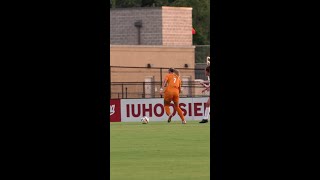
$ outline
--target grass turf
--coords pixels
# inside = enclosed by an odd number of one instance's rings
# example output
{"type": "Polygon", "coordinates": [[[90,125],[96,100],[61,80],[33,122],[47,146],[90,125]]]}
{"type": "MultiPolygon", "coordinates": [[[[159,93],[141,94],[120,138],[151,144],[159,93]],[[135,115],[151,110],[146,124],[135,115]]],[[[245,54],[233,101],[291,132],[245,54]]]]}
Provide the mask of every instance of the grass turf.
{"type": "Polygon", "coordinates": [[[172,121],[171,123],[163,122],[151,122],[148,124],[142,124],[139,122],[126,122],[110,123],[110,180],[140,180],[144,179],[157,180],[210,180],[210,123],[200,124],[196,121],[188,121],[187,124],[183,124],[179,121],[172,121]]]}

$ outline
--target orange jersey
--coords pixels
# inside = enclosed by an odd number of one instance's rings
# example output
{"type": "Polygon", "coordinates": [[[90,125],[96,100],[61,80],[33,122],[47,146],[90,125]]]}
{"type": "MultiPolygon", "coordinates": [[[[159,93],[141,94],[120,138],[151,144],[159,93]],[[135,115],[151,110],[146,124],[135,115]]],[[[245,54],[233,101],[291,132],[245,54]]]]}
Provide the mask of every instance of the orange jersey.
{"type": "Polygon", "coordinates": [[[166,81],[166,91],[173,91],[178,90],[178,92],[181,86],[181,82],[180,77],[175,74],[167,74],[165,77],[164,81],[166,81]]]}

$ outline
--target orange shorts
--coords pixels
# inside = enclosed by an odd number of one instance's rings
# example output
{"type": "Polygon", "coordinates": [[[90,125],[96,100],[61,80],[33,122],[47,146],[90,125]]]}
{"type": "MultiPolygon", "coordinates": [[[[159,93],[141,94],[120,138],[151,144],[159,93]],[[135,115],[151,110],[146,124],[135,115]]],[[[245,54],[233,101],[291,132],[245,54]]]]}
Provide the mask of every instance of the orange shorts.
{"type": "Polygon", "coordinates": [[[166,90],[164,93],[164,101],[170,102],[172,101],[176,103],[180,102],[179,101],[179,90],[166,90]]]}

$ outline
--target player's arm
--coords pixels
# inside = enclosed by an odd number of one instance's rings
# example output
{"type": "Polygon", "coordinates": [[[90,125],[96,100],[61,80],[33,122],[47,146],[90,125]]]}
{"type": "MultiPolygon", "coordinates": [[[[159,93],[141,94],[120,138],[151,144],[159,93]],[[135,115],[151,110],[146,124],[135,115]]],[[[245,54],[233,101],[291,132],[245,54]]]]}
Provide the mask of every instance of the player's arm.
{"type": "Polygon", "coordinates": [[[202,89],[202,92],[209,91],[210,91],[210,86],[206,87],[203,91],[202,89]]]}
{"type": "Polygon", "coordinates": [[[210,87],[210,82],[206,83],[204,82],[199,83],[204,87],[206,88],[210,87]]]}
{"type": "Polygon", "coordinates": [[[203,81],[199,84],[205,85],[209,85],[210,83],[210,81],[203,81]]]}
{"type": "Polygon", "coordinates": [[[168,80],[168,76],[165,76],[165,78],[162,85],[160,89],[160,94],[161,96],[163,92],[165,87],[166,87],[167,82],[168,80]]]}
{"type": "Polygon", "coordinates": [[[202,86],[206,88],[201,92],[210,91],[210,81],[206,81],[203,83],[203,82],[200,84],[204,85],[202,86]]]}
{"type": "Polygon", "coordinates": [[[166,78],[163,82],[162,87],[160,88],[164,89],[165,88],[167,83],[167,79],[166,78]]]}

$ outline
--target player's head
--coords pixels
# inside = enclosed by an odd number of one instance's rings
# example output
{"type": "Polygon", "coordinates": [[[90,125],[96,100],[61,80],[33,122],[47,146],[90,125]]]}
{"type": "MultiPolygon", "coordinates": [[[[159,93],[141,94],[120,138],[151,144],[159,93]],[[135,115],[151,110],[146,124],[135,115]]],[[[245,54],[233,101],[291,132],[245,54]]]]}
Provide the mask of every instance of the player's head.
{"type": "Polygon", "coordinates": [[[168,71],[169,73],[173,73],[174,72],[174,68],[169,68],[168,71]]]}
{"type": "Polygon", "coordinates": [[[180,72],[176,69],[175,68],[173,73],[177,75],[178,76],[180,76],[180,72]]]}
{"type": "Polygon", "coordinates": [[[209,76],[210,74],[210,65],[209,65],[205,68],[205,72],[206,76],[209,76]]]}

